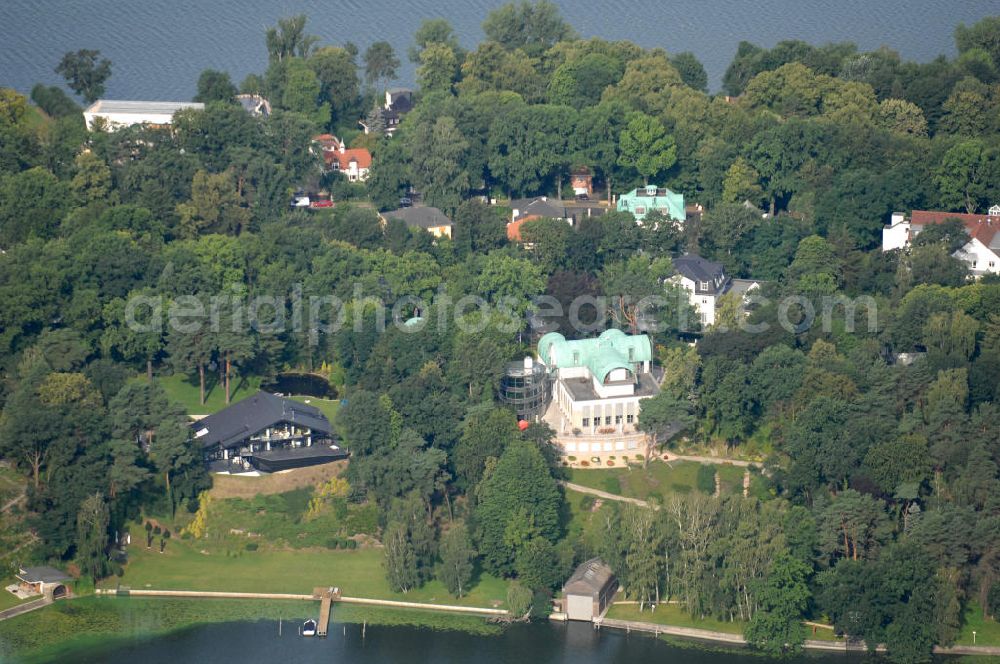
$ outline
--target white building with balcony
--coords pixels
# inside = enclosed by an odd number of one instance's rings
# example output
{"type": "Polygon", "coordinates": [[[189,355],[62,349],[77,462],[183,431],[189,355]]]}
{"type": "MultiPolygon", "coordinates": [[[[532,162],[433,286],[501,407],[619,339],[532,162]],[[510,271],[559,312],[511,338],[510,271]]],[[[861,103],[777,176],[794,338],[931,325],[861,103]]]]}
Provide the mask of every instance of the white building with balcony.
{"type": "Polygon", "coordinates": [[[652,363],[652,343],[647,335],[627,335],[619,329],[606,330],[597,338],[567,341],[562,334],[554,332],[542,336],[538,345],[539,360],[550,376],[552,398],[544,419],[556,432],[555,442],[564,455],[588,458],[592,455],[605,459],[610,455],[632,456],[645,452],[645,436],[637,427],[642,400],[659,394],[659,382],[652,363]]]}

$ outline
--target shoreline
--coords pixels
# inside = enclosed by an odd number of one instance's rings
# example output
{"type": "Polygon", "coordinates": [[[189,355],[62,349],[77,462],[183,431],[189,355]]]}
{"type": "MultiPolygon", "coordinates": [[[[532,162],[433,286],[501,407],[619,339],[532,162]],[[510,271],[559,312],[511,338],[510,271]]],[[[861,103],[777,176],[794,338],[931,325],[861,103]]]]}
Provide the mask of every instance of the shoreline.
{"type": "MultiPolygon", "coordinates": [[[[601,618],[594,621],[595,630],[606,627],[625,631],[629,634],[632,630],[652,634],[657,637],[661,635],[717,644],[746,648],[750,645],[741,635],[702,629],[606,618],[601,618]]],[[[867,647],[862,641],[857,643],[815,640],[808,639],[803,642],[802,649],[820,652],[848,654],[867,653],[867,647]]],[[[988,646],[935,646],[932,653],[936,655],[966,655],[1000,657],[1000,647],[988,646]]],[[[885,646],[879,644],[874,651],[884,654],[886,650],[885,646]]]]}
{"type": "MultiPolygon", "coordinates": [[[[295,600],[318,601],[322,598],[314,594],[252,593],[238,592],[177,590],[137,589],[122,590],[96,589],[94,595],[100,597],[153,597],[176,598],[229,599],[242,599],[295,600]]],[[[505,617],[510,614],[506,609],[412,602],[342,596],[334,600],[335,604],[347,604],[400,609],[407,609],[489,617],[505,617]]]]}
{"type": "MultiPolygon", "coordinates": [[[[37,616],[53,618],[55,613],[81,614],[96,606],[118,613],[125,603],[99,601],[110,598],[140,600],[143,610],[167,613],[191,599],[202,599],[215,608],[207,615],[199,610],[187,619],[163,621],[162,626],[140,633],[115,630],[75,631],[65,638],[31,647],[5,651],[0,647],[0,655],[10,656],[15,661],[47,661],[44,657],[56,653],[70,654],[76,650],[91,647],[93,643],[141,638],[158,638],[175,631],[214,623],[268,620],[280,617],[295,619],[310,615],[317,609],[306,602],[319,602],[315,595],[274,593],[229,593],[225,592],[138,590],[127,593],[100,588],[92,595],[61,600],[42,611],[24,615],[22,619],[37,616]],[[275,616],[275,606],[286,604],[300,608],[294,611],[296,618],[281,611],[275,616]],[[253,605],[262,606],[261,612],[245,609],[253,605]]],[[[429,629],[450,629],[475,632],[468,619],[496,617],[505,610],[365,599],[361,598],[343,598],[336,623],[363,622],[393,626],[406,625],[429,629]]],[[[742,650],[750,648],[742,635],[681,626],[604,618],[592,623],[595,631],[605,627],[628,633],[634,631],[655,637],[672,637],[691,642],[716,645],[725,649],[742,650]]],[[[863,644],[805,640],[803,650],[829,654],[854,654],[867,652],[863,644]]],[[[933,650],[935,655],[957,655],[1000,656],[1000,647],[980,646],[937,647],[933,650]]],[[[490,629],[503,629],[495,624],[490,629]]]]}

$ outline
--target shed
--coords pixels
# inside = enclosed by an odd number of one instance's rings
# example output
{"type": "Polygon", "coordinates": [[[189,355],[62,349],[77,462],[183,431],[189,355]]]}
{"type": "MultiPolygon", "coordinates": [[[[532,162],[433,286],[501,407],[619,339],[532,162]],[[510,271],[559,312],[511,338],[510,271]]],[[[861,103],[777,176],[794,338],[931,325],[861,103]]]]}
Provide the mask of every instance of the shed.
{"type": "Polygon", "coordinates": [[[20,568],[16,577],[20,583],[21,590],[27,594],[40,594],[59,598],[67,595],[67,588],[64,582],[69,580],[69,576],[57,569],[49,566],[20,568]]]}
{"type": "Polygon", "coordinates": [[[599,558],[593,558],[581,564],[565,584],[563,588],[565,599],[564,608],[569,620],[591,621],[596,617],[600,617],[611,603],[618,588],[618,582],[611,568],[599,558]]]}

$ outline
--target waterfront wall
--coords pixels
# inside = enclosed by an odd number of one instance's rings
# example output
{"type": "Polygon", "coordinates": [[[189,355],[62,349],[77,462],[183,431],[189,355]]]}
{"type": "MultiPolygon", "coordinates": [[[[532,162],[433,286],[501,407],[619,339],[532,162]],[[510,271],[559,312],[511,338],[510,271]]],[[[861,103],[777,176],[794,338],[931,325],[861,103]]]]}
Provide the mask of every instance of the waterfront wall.
{"type": "MultiPolygon", "coordinates": [[[[116,596],[125,595],[130,596],[189,598],[246,599],[297,600],[319,601],[314,594],[253,593],[235,592],[139,589],[133,589],[120,591],[113,589],[97,589],[94,594],[106,596],[116,596]]],[[[334,601],[340,603],[375,606],[404,609],[414,609],[493,617],[507,617],[508,610],[493,608],[435,604],[341,596],[334,601]]]]}

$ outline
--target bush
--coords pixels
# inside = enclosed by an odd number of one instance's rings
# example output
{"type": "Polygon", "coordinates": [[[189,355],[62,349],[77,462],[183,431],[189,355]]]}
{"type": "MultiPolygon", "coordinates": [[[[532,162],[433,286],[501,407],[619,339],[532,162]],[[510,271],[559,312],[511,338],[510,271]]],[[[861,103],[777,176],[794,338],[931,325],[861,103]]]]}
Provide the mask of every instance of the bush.
{"type": "Polygon", "coordinates": [[[340,538],[332,538],[326,541],[326,547],[333,550],[338,549],[340,545],[340,538]]]}
{"type": "Polygon", "coordinates": [[[349,539],[347,540],[346,541],[346,548],[349,550],[353,550],[357,549],[358,545],[358,542],[354,540],[349,539]]]}
{"type": "Polygon", "coordinates": [[[589,467],[589,465],[590,465],[588,461],[584,460],[585,461],[581,461],[580,464],[583,467],[589,467]]]}
{"type": "Polygon", "coordinates": [[[257,551],[260,545],[256,542],[247,542],[244,547],[246,551],[251,552],[257,551]]]}
{"type": "Polygon", "coordinates": [[[528,615],[532,607],[533,599],[533,592],[515,580],[508,588],[506,599],[511,618],[515,619],[519,619],[528,615]]]}
{"type": "Polygon", "coordinates": [[[582,511],[591,511],[596,503],[596,497],[588,494],[583,496],[580,501],[579,506],[582,511]]]}
{"type": "Polygon", "coordinates": [[[716,488],[716,471],[713,465],[703,464],[698,467],[696,482],[696,486],[700,491],[709,495],[714,495],[716,488]]]}
{"type": "Polygon", "coordinates": [[[603,479],[602,486],[606,492],[614,494],[621,494],[621,486],[619,478],[614,476],[603,479]]]}
{"type": "Polygon", "coordinates": [[[577,457],[572,455],[567,457],[570,462],[575,462],[577,459],[577,457]]]}

